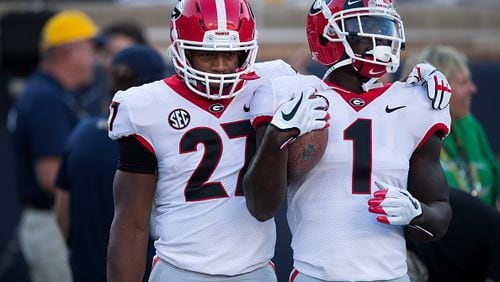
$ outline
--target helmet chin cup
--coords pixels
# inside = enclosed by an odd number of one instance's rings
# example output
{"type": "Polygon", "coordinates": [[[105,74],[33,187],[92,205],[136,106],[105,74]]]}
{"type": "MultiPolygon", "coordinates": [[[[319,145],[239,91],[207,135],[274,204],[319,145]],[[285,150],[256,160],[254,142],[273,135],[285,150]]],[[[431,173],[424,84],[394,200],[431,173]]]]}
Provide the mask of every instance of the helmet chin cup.
{"type": "Polygon", "coordinates": [[[396,72],[399,66],[399,60],[397,56],[393,54],[390,46],[378,45],[373,48],[373,49],[366,52],[365,55],[361,55],[355,54],[355,58],[353,61],[353,66],[362,76],[372,78],[378,78],[382,76],[386,73],[392,73],[396,72]]]}
{"type": "Polygon", "coordinates": [[[367,51],[366,54],[372,55],[375,60],[387,63],[387,62],[391,61],[392,54],[391,53],[391,47],[389,46],[376,46],[371,50],[367,51]]]}
{"type": "Polygon", "coordinates": [[[353,67],[361,76],[371,78],[378,78],[384,75],[387,71],[387,65],[376,64],[374,59],[372,55],[356,55],[356,59],[353,60],[352,65],[353,67]]]}

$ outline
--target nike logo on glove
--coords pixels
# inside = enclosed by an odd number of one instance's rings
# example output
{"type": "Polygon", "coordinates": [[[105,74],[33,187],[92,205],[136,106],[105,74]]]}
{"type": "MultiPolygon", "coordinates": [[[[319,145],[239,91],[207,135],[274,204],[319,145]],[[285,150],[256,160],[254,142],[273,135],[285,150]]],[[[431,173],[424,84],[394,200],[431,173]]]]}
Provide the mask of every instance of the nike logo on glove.
{"type": "Polygon", "coordinates": [[[393,108],[389,108],[388,104],[385,109],[386,113],[391,113],[395,111],[406,107],[407,106],[401,106],[393,108]]]}
{"type": "Polygon", "coordinates": [[[419,207],[418,204],[415,200],[411,199],[411,201],[415,209],[418,210],[419,207]]]}
{"type": "Polygon", "coordinates": [[[299,100],[295,105],[291,111],[290,113],[286,114],[282,111],[282,118],[286,121],[290,121],[295,115],[302,101],[303,97],[302,93],[301,96],[301,98],[299,100]]]}

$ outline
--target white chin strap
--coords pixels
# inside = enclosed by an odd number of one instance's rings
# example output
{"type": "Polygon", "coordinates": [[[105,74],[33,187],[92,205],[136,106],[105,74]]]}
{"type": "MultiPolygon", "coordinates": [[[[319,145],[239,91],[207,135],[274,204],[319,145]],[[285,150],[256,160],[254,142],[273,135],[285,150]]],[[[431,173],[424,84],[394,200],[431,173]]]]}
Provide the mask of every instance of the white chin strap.
{"type": "MultiPolygon", "coordinates": [[[[372,78],[366,82],[362,84],[362,88],[364,92],[367,92],[373,89],[375,89],[383,86],[383,83],[379,82],[377,78],[372,78]]],[[[343,60],[335,64],[326,71],[322,79],[322,80],[326,80],[329,74],[333,72],[335,70],[341,67],[348,65],[352,63],[352,59],[348,57],[348,59],[343,60]]]]}
{"type": "Polygon", "coordinates": [[[352,64],[353,60],[350,58],[343,60],[335,64],[328,69],[325,73],[322,79],[322,80],[326,80],[326,79],[329,75],[331,73],[335,70],[339,68],[347,65],[352,64]]]}
{"type": "Polygon", "coordinates": [[[379,88],[383,86],[383,83],[379,82],[378,79],[379,78],[371,78],[366,82],[362,84],[362,88],[364,92],[367,92],[373,89],[379,88]]]}

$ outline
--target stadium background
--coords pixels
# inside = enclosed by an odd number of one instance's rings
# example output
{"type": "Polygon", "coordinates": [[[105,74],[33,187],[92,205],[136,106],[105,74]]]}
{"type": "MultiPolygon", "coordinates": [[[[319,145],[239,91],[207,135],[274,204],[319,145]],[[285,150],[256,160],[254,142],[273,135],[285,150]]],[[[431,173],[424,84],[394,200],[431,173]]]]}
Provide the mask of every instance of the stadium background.
{"type": "MultiPolygon", "coordinates": [[[[57,0],[12,1],[0,0],[0,90],[0,281],[25,281],[26,277],[25,267],[19,256],[14,234],[19,216],[20,208],[17,203],[13,174],[11,149],[5,125],[8,108],[13,100],[12,96],[22,84],[26,72],[36,61],[36,39],[33,35],[33,31],[39,29],[40,21],[46,17],[45,11],[55,11],[67,8],[75,8],[84,10],[101,26],[117,21],[131,20],[140,24],[145,28],[147,39],[166,57],[166,48],[169,43],[169,14],[176,0],[89,0],[85,1],[57,0]],[[10,19],[9,25],[5,25],[6,19],[10,19]]],[[[430,44],[445,44],[453,46],[468,55],[473,78],[478,87],[478,92],[473,101],[472,111],[485,128],[495,152],[500,155],[499,105],[500,99],[499,83],[500,79],[500,0],[399,0],[397,8],[404,21],[407,41],[406,49],[402,54],[403,62],[411,54],[430,44]]],[[[256,16],[259,33],[259,51],[258,60],[282,58],[304,73],[312,73],[320,75],[324,71],[322,67],[310,61],[307,46],[304,26],[307,10],[313,0],[249,0],[256,16]]],[[[289,234],[282,214],[278,221],[281,237],[277,250],[278,274],[282,281],[288,272],[290,251],[288,247],[289,234]]]]}

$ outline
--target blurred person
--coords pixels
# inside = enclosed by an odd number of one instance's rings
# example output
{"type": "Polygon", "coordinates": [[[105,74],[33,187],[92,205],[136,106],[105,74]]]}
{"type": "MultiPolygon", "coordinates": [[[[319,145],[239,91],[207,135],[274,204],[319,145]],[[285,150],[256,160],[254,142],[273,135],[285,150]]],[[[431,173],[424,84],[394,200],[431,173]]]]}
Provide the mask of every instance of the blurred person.
{"type": "Polygon", "coordinates": [[[265,222],[273,217],[286,196],[288,201],[287,217],[292,235],[294,267],[289,280],[294,282],[345,281],[410,281],[407,272],[404,231],[421,240],[437,240],[445,234],[451,215],[445,176],[439,162],[439,153],[442,138],[448,134],[451,120],[448,109],[434,111],[427,98],[439,92],[451,94],[445,78],[437,72],[420,79],[426,80],[428,89],[403,83],[383,84],[378,80],[383,74],[395,72],[399,66],[400,51],[405,42],[403,23],[391,1],[315,0],[307,17],[307,37],[313,59],[329,67],[323,79],[313,76],[294,76],[274,78],[256,90],[250,106],[254,126],[257,130],[257,152],[244,177],[243,186],[248,208],[254,217],[265,222]],[[308,132],[328,128],[327,150],[317,165],[307,173],[294,179],[287,179],[288,144],[308,132]],[[433,79],[440,80],[432,85],[433,79]]]}
{"type": "Polygon", "coordinates": [[[99,61],[109,78],[111,75],[111,66],[113,57],[120,51],[135,44],[148,45],[143,29],[138,23],[123,21],[114,22],[104,27],[101,32],[96,41],[98,47],[99,61]]]}
{"type": "Polygon", "coordinates": [[[447,233],[441,240],[434,242],[417,242],[411,239],[407,239],[408,252],[409,274],[413,282],[426,281],[430,282],[453,281],[482,281],[489,282],[500,281],[500,214],[496,210],[479,199],[462,190],[450,189],[450,204],[453,214],[447,233]]]}
{"type": "Polygon", "coordinates": [[[119,143],[119,162],[114,181],[115,214],[111,228],[108,255],[108,281],[138,281],[143,274],[149,221],[152,201],[156,207],[156,230],[159,238],[155,243],[157,257],[149,281],[250,281],[257,282],[276,281],[276,275],[270,261],[273,256],[275,239],[275,225],[273,220],[262,223],[253,218],[246,208],[241,183],[242,177],[255,150],[255,133],[250,123],[249,106],[253,91],[268,78],[296,73],[291,67],[280,60],[256,63],[257,43],[254,17],[246,0],[216,0],[212,1],[185,0],[178,1],[172,13],[170,33],[172,43],[169,49],[177,75],[116,94],[110,107],[109,135],[119,143]]]}
{"type": "MultiPolygon", "coordinates": [[[[106,255],[109,237],[109,233],[114,211],[112,189],[114,176],[118,159],[118,145],[107,136],[107,114],[103,114],[84,120],[75,128],[70,137],[64,153],[56,184],[58,190],[56,196],[56,213],[59,225],[62,230],[69,247],[70,263],[74,282],[97,281],[106,281],[106,255]]],[[[125,48],[113,57],[112,68],[112,93],[155,81],[163,78],[166,66],[160,54],[150,47],[138,45],[125,48]]],[[[145,272],[145,279],[149,276],[149,271],[145,272]]],[[[147,258],[151,263],[152,255],[147,258]]]]}
{"type": "Polygon", "coordinates": [[[113,55],[117,53],[123,49],[131,45],[138,44],[145,45],[149,45],[145,37],[143,29],[139,24],[132,22],[115,22],[103,28],[100,38],[103,40],[103,44],[110,54],[113,55]]]}
{"type": "Polygon", "coordinates": [[[97,55],[93,79],[93,83],[84,88],[79,90],[76,97],[81,106],[86,111],[87,117],[94,116],[106,111],[109,100],[109,93],[111,86],[111,68],[112,58],[120,51],[135,44],[147,44],[143,32],[142,27],[132,22],[120,21],[109,25],[103,28],[100,33],[95,39],[97,55]]]}
{"type": "Polygon", "coordinates": [[[21,249],[28,263],[32,281],[72,281],[67,258],[67,252],[60,232],[57,226],[53,210],[54,184],[63,150],[71,131],[77,123],[81,109],[73,95],[75,90],[91,82],[95,57],[94,46],[92,40],[97,33],[97,28],[93,21],[83,12],[75,10],[66,10],[58,13],[49,19],[44,25],[40,42],[41,60],[39,67],[30,77],[25,88],[10,113],[12,122],[11,129],[16,158],[17,172],[17,182],[20,199],[24,208],[19,227],[19,238],[21,249]]]}
{"type": "MultiPolygon", "coordinates": [[[[440,159],[450,187],[450,203],[453,214],[448,232],[440,241],[429,243],[419,243],[408,237],[409,260],[412,266],[423,263],[423,268],[411,267],[409,271],[416,281],[500,281],[500,214],[495,211],[495,198],[498,206],[498,163],[490,146],[483,128],[470,112],[471,99],[476,92],[476,87],[472,80],[465,55],[448,46],[434,46],[426,48],[409,58],[404,73],[410,73],[408,65],[423,61],[430,62],[447,76],[453,91],[450,103],[450,110],[452,121],[450,135],[444,139],[444,144],[441,150],[440,159]]],[[[410,75],[418,75],[418,72],[411,71],[410,75]]]]}
{"type": "MultiPolygon", "coordinates": [[[[500,211],[500,188],[498,176],[499,172],[498,162],[484,130],[480,123],[471,112],[471,101],[477,91],[465,55],[448,46],[436,46],[426,48],[410,59],[418,62],[427,61],[436,67],[448,77],[453,93],[450,103],[450,112],[452,120],[452,129],[450,135],[445,138],[440,158],[450,187],[468,192],[473,196],[479,198],[486,203],[500,211]]],[[[408,69],[403,73],[409,73],[408,69]]]]}

